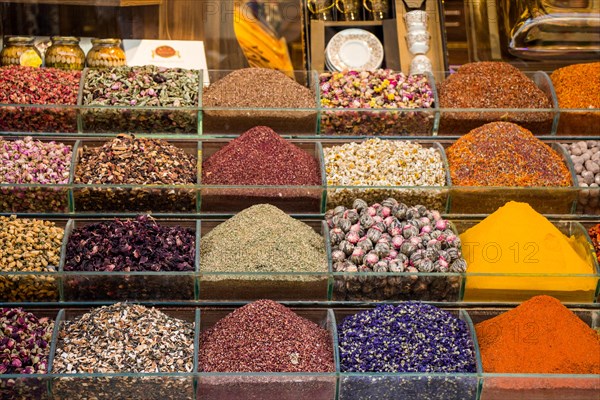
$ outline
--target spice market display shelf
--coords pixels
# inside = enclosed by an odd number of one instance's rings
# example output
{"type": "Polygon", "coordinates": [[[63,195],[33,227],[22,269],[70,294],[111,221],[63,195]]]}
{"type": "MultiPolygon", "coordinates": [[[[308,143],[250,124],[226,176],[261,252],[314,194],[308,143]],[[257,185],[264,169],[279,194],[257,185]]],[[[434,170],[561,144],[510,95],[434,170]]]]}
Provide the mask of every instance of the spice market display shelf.
{"type": "MultiPolygon", "coordinates": [[[[22,135],[70,137],[83,135],[87,136],[110,137],[120,133],[134,133],[138,135],[174,139],[182,139],[194,137],[219,138],[236,136],[257,125],[269,125],[282,136],[317,139],[322,138],[348,138],[381,136],[392,137],[427,137],[444,135],[452,138],[459,137],[470,129],[499,119],[509,121],[527,120],[527,115],[538,114],[548,115],[543,121],[526,127],[530,128],[536,136],[547,137],[567,136],[588,138],[600,133],[594,127],[597,123],[600,109],[560,109],[552,83],[545,72],[525,72],[551,100],[552,108],[544,109],[469,109],[439,108],[436,80],[433,75],[428,75],[435,101],[431,108],[389,109],[351,108],[329,108],[321,106],[323,97],[318,84],[319,79],[317,71],[294,71],[295,80],[315,91],[317,107],[304,109],[268,108],[229,108],[206,107],[199,102],[197,107],[95,106],[83,105],[83,83],[88,70],[84,70],[80,85],[78,105],[48,105],[0,104],[0,132],[6,136],[18,136],[22,135]],[[71,127],[60,132],[47,132],[40,130],[34,122],[26,129],[18,128],[10,121],[15,120],[21,121],[27,118],[36,121],[53,120],[61,126],[71,127]],[[452,129],[443,128],[446,123],[451,123],[452,129]],[[137,126],[132,121],[141,121],[137,126]]],[[[212,82],[232,71],[208,70],[212,82]]],[[[451,72],[435,72],[435,76],[448,76],[451,72]]],[[[201,100],[203,87],[199,87],[199,97],[201,100]]],[[[203,81],[202,72],[199,72],[199,82],[203,81]]]]}
{"type": "MultiPolygon", "coordinates": [[[[50,346],[49,373],[29,375],[0,375],[0,393],[2,397],[21,396],[43,399],[64,399],[88,395],[98,399],[124,398],[125,395],[156,399],[235,399],[242,393],[249,398],[276,399],[299,399],[311,392],[311,397],[320,400],[383,398],[437,399],[456,398],[467,400],[510,398],[533,398],[547,400],[563,399],[578,400],[595,400],[600,389],[599,375],[519,374],[490,374],[483,371],[478,339],[473,324],[496,316],[512,308],[466,308],[447,306],[442,308],[467,323],[474,346],[476,373],[341,373],[337,328],[343,318],[369,308],[291,308],[297,314],[314,322],[329,332],[332,343],[335,373],[200,373],[197,354],[201,332],[211,328],[216,321],[235,309],[230,306],[210,307],[158,308],[168,315],[195,323],[193,371],[188,373],[121,373],[115,374],[53,373],[59,334],[63,321],[72,319],[90,309],[86,307],[63,309],[46,309],[26,308],[37,315],[48,317],[56,321],[50,346]]],[[[571,308],[573,312],[591,328],[600,328],[600,309],[571,308]]]]}
{"type": "MultiPolygon", "coordinates": [[[[225,220],[161,219],[156,222],[165,226],[179,225],[195,232],[195,258],[193,271],[185,272],[65,271],[68,244],[72,229],[111,219],[79,219],[72,220],[49,219],[65,229],[60,255],[60,265],[54,266],[54,272],[24,272],[0,271],[0,285],[4,289],[0,296],[0,303],[45,304],[59,303],[73,305],[112,301],[131,301],[176,303],[253,301],[265,298],[281,301],[322,302],[387,302],[417,300],[432,302],[496,303],[524,301],[533,296],[542,294],[551,295],[566,303],[581,304],[600,302],[600,269],[587,231],[578,221],[554,221],[554,225],[567,236],[573,236],[582,249],[592,272],[588,274],[558,274],[478,273],[370,272],[356,273],[334,272],[327,224],[319,219],[301,220],[322,235],[327,255],[327,269],[320,272],[220,272],[201,269],[201,238],[225,220]],[[483,280],[494,285],[487,289],[470,286],[471,281],[483,280]],[[390,283],[400,289],[392,293],[381,290],[390,283]],[[505,289],[513,285],[522,289],[505,289]]],[[[478,220],[450,219],[451,228],[457,235],[476,224],[478,220]]]]}
{"type": "MultiPolygon", "coordinates": [[[[75,182],[76,171],[83,147],[95,148],[110,140],[106,138],[86,137],[77,140],[73,137],[47,136],[38,138],[43,142],[57,141],[73,147],[73,154],[68,184],[0,184],[0,214],[95,215],[129,214],[150,211],[155,213],[206,217],[231,215],[257,203],[269,202],[292,214],[316,217],[339,205],[351,203],[353,198],[360,197],[372,202],[379,202],[388,197],[395,197],[411,204],[422,204],[446,214],[457,215],[480,215],[489,214],[510,200],[527,202],[540,213],[552,215],[575,216],[600,214],[600,188],[583,188],[578,183],[573,163],[560,143],[573,143],[573,138],[543,140],[561,155],[574,183],[568,187],[467,187],[454,185],[451,180],[445,149],[455,141],[446,137],[416,139],[404,138],[424,146],[437,148],[443,161],[446,184],[442,186],[350,186],[328,185],[324,149],[352,142],[362,142],[366,139],[317,139],[299,138],[288,140],[317,158],[320,165],[322,184],[317,186],[256,186],[206,185],[202,183],[202,161],[233,140],[231,137],[223,138],[167,139],[169,143],[186,153],[195,156],[197,160],[196,174],[198,183],[185,185],[152,185],[84,184],[75,182]]],[[[19,136],[6,136],[5,141],[18,140],[19,136]]]]}
{"type": "MultiPolygon", "coordinates": [[[[367,196],[411,196],[421,202],[434,201],[459,234],[508,200],[524,200],[549,217],[556,227],[591,247],[587,229],[600,222],[600,203],[590,203],[590,199],[600,198],[600,188],[579,188],[572,160],[557,144],[600,139],[600,132],[591,129],[600,109],[559,109],[551,82],[543,72],[529,75],[552,100],[553,108],[536,110],[440,109],[434,84],[435,105],[431,108],[412,110],[327,109],[320,106],[304,110],[276,109],[233,109],[211,110],[200,105],[182,110],[196,117],[195,129],[190,133],[142,132],[138,135],[163,138],[189,154],[197,155],[197,185],[82,185],[73,183],[81,146],[96,146],[121,131],[86,132],[83,115],[91,110],[127,116],[133,109],[158,117],[173,110],[155,108],[23,105],[0,105],[0,129],[3,139],[13,140],[28,135],[44,141],[57,140],[74,147],[69,183],[63,185],[19,184],[0,184],[0,214],[49,220],[66,229],[59,262],[52,273],[0,271],[0,306],[7,307],[21,306],[62,322],[90,308],[123,300],[156,306],[196,323],[195,342],[197,354],[199,334],[227,312],[250,301],[266,297],[285,302],[300,314],[329,329],[335,350],[336,371],[328,374],[211,374],[199,372],[196,358],[193,372],[178,374],[54,374],[25,376],[0,374],[0,397],[26,392],[39,399],[64,399],[91,389],[98,398],[113,398],[124,391],[156,394],[157,398],[208,399],[239,398],[240,393],[257,398],[282,400],[281,392],[293,399],[309,396],[321,400],[378,398],[460,398],[466,400],[520,398],[596,400],[600,391],[599,375],[488,374],[482,371],[479,348],[476,374],[352,374],[340,372],[336,327],[343,317],[381,302],[396,304],[405,300],[421,300],[444,307],[467,322],[473,334],[473,324],[491,317],[536,294],[550,294],[560,299],[591,327],[600,328],[600,269],[590,247],[588,256],[594,272],[588,275],[431,273],[334,273],[324,213],[336,205],[331,195],[345,191],[367,196]],[[575,184],[567,188],[458,187],[452,184],[445,161],[446,187],[339,187],[327,185],[322,148],[390,133],[390,139],[402,139],[436,147],[445,160],[445,150],[463,131],[442,136],[441,121],[449,116],[477,114],[482,121],[500,111],[507,114],[549,113],[552,118],[535,133],[561,153],[575,184]],[[310,193],[317,200],[313,203],[283,200],[277,205],[324,236],[328,268],[321,273],[212,273],[200,270],[200,241],[206,233],[238,211],[261,199],[299,191],[310,193]],[[159,224],[179,224],[194,231],[196,253],[193,272],[65,272],[67,240],[74,227],[101,220],[130,217],[149,211],[159,224]],[[202,185],[201,162],[257,120],[266,124],[275,116],[280,117],[282,134],[320,160],[322,185],[309,187],[287,186],[262,187],[202,185]],[[10,116],[24,111],[65,117],[75,122],[73,132],[9,132],[10,116]],[[541,283],[570,282],[583,290],[517,290],[469,292],[469,283],[474,277],[506,282],[527,280],[541,283]],[[390,278],[408,289],[393,298],[341,290],[348,281],[375,286],[390,278]],[[359,116],[365,135],[328,135],[325,128],[330,118],[353,121],[359,116]],[[122,207],[110,206],[106,198],[140,196],[152,197],[151,210],[137,209],[134,202],[122,207]],[[372,128],[396,119],[423,121],[414,130],[385,132],[372,128]],[[226,113],[232,128],[207,130],[211,111],[226,113]],[[83,205],[91,193],[95,209],[83,205]],[[249,116],[246,121],[230,121],[241,116],[249,116]],[[289,123],[290,120],[304,120],[304,124],[289,123]],[[309,281],[297,290],[299,281],[309,281]]],[[[315,72],[303,72],[298,79],[315,88],[317,105],[322,102],[315,72]]],[[[50,367],[55,354],[59,323],[53,334],[50,367]]]]}

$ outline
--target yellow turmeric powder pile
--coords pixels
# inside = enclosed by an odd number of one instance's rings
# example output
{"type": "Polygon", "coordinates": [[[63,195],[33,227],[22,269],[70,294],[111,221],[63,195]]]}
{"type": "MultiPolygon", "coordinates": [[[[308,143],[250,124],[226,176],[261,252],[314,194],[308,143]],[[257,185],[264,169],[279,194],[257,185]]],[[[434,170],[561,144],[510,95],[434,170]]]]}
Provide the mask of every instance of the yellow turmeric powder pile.
{"type": "Polygon", "coordinates": [[[591,274],[595,273],[590,244],[584,238],[567,237],[545,217],[537,212],[528,204],[511,201],[460,236],[466,261],[468,274],[466,283],[465,300],[491,301],[496,300],[516,300],[530,297],[533,293],[550,293],[561,298],[561,295],[553,292],[564,293],[563,299],[570,300],[574,293],[584,294],[585,300],[591,301],[598,279],[591,274]],[[538,276],[505,276],[501,274],[537,274],[538,276]],[[494,275],[471,276],[474,272],[494,275]],[[570,276],[552,276],[557,274],[567,274],[570,276]]]}

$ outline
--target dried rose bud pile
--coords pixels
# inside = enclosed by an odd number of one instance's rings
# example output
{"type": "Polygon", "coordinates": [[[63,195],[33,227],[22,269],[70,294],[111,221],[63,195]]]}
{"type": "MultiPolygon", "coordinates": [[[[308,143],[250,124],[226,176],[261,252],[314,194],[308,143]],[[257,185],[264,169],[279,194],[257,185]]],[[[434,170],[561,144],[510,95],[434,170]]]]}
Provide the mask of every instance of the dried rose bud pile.
{"type": "Polygon", "coordinates": [[[72,147],[61,143],[36,141],[30,137],[26,137],[22,140],[0,140],[0,183],[33,184],[67,184],[69,180],[72,154],[72,147]]]}
{"type": "MultiPolygon", "coordinates": [[[[37,68],[18,66],[0,67],[0,104],[64,105],[73,106],[77,104],[77,100],[81,75],[81,71],[67,71],[51,68],[37,68]]],[[[0,131],[23,132],[77,132],[77,116],[75,108],[66,106],[53,108],[29,107],[4,107],[0,109],[0,131]]]]}
{"type": "Polygon", "coordinates": [[[26,301],[49,301],[58,300],[58,289],[54,277],[49,276],[58,270],[61,253],[61,247],[65,229],[55,226],[55,222],[21,218],[0,216],[0,271],[37,272],[48,272],[42,275],[0,276],[0,301],[9,301],[13,302],[26,301]]]}
{"type": "Polygon", "coordinates": [[[321,133],[328,135],[396,135],[430,134],[433,127],[433,113],[423,111],[432,107],[435,99],[431,83],[426,75],[408,75],[390,70],[380,69],[372,71],[351,71],[320,74],[321,106],[330,110],[322,112],[321,125],[321,133]],[[411,113],[405,110],[416,110],[411,113]],[[398,112],[392,110],[403,110],[398,112]]]}
{"type": "Polygon", "coordinates": [[[54,323],[50,318],[38,318],[34,314],[27,312],[20,308],[2,308],[0,319],[0,374],[43,374],[47,372],[48,359],[50,351],[50,344],[54,323]]]}
{"type": "Polygon", "coordinates": [[[433,90],[426,76],[422,75],[406,75],[402,73],[384,69],[379,69],[374,71],[353,71],[326,73],[320,75],[320,84],[322,97],[321,106],[328,108],[428,108],[432,106],[434,99],[433,90]]]}
{"type": "Polygon", "coordinates": [[[81,71],[64,71],[59,69],[49,68],[37,68],[18,66],[10,66],[0,68],[0,103],[9,104],[55,104],[76,105],[81,75],[81,71]]]}
{"type": "Polygon", "coordinates": [[[364,201],[358,198],[351,209],[341,206],[327,212],[325,216],[329,228],[334,272],[456,272],[461,273],[466,271],[466,263],[462,255],[460,240],[453,231],[448,221],[442,219],[439,212],[429,210],[422,206],[409,207],[391,198],[370,206],[364,201]]]}

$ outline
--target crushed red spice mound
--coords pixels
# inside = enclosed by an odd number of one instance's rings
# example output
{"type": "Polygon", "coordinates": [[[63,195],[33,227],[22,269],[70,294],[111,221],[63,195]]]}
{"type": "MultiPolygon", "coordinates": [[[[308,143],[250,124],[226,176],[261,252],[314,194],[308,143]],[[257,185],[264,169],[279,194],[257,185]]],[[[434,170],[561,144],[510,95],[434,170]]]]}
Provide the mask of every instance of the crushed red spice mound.
{"type": "Polygon", "coordinates": [[[595,225],[590,228],[589,228],[588,232],[593,244],[596,254],[599,263],[600,261],[600,224],[595,225]]]}
{"type": "Polygon", "coordinates": [[[219,321],[210,329],[201,334],[199,349],[199,371],[205,372],[335,372],[332,341],[328,332],[313,322],[299,316],[285,306],[270,300],[259,300],[238,309],[219,321]]]}
{"type": "Polygon", "coordinates": [[[321,184],[319,164],[315,157],[296,146],[286,141],[270,128],[263,126],[258,126],[247,131],[239,137],[233,140],[223,148],[203,162],[202,173],[202,180],[203,184],[228,185],[294,185],[315,186],[321,184]]]}
{"type": "Polygon", "coordinates": [[[493,122],[473,130],[459,139],[446,150],[453,184],[460,186],[566,187],[571,185],[572,181],[570,173],[561,156],[554,150],[534,136],[530,131],[510,122],[493,122]]]}
{"type": "Polygon", "coordinates": [[[483,371],[489,373],[528,373],[551,374],[600,374],[600,338],[595,331],[556,299],[549,296],[536,296],[512,310],[480,323],[475,326],[483,364],[483,371]]]}
{"type": "Polygon", "coordinates": [[[543,91],[538,88],[532,80],[515,67],[505,62],[477,62],[462,65],[456,73],[452,74],[438,86],[440,104],[441,108],[515,108],[519,109],[542,108],[552,108],[551,101],[543,91]]]}
{"type": "Polygon", "coordinates": [[[600,61],[595,63],[577,64],[561,68],[553,72],[551,76],[560,108],[586,109],[591,108],[600,108],[600,61]]]}

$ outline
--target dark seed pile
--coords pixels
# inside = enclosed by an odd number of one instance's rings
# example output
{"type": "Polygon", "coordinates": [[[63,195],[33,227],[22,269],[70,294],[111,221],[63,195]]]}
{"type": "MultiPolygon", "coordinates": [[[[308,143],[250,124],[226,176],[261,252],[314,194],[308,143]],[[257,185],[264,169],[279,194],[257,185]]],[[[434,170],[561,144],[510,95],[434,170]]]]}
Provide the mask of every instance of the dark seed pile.
{"type": "Polygon", "coordinates": [[[216,323],[215,326],[201,334],[199,349],[199,371],[206,372],[331,372],[335,371],[332,343],[329,333],[313,322],[299,316],[285,306],[270,300],[259,300],[238,309],[216,323]]]}
{"type": "Polygon", "coordinates": [[[515,124],[507,122],[494,122],[473,130],[456,141],[452,146],[447,149],[447,155],[453,184],[461,186],[487,186],[564,187],[572,185],[570,173],[561,156],[554,150],[537,138],[529,131],[515,124]]]}
{"type": "Polygon", "coordinates": [[[259,126],[249,130],[234,140],[203,162],[202,175],[202,182],[206,184],[227,185],[320,185],[320,176],[319,165],[315,157],[282,138],[270,128],[263,126],[259,126]]]}
{"type": "Polygon", "coordinates": [[[316,108],[316,97],[314,92],[279,71],[265,68],[247,68],[234,71],[223,78],[213,83],[203,91],[203,107],[230,107],[291,108],[316,108]]]}
{"type": "Polygon", "coordinates": [[[397,306],[389,305],[381,305],[372,310],[360,312],[344,319],[338,329],[341,372],[402,372],[421,373],[426,372],[435,373],[444,372],[465,373],[476,372],[475,353],[473,342],[467,324],[449,313],[430,305],[416,302],[407,302],[397,306]]]}
{"type": "Polygon", "coordinates": [[[195,256],[195,233],[190,229],[186,229],[179,226],[161,226],[147,216],[138,216],[135,220],[118,220],[90,224],[74,230],[68,240],[66,261],[64,269],[68,271],[193,271],[195,256]]]}

